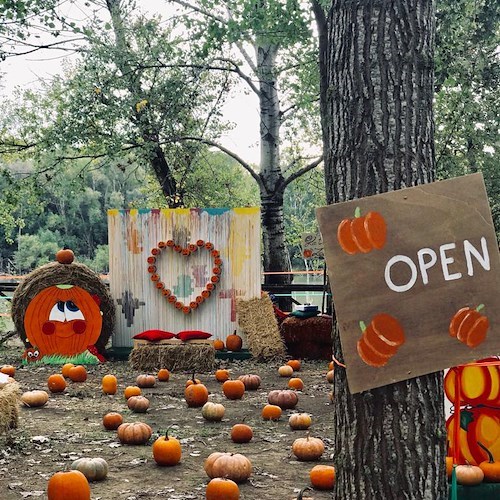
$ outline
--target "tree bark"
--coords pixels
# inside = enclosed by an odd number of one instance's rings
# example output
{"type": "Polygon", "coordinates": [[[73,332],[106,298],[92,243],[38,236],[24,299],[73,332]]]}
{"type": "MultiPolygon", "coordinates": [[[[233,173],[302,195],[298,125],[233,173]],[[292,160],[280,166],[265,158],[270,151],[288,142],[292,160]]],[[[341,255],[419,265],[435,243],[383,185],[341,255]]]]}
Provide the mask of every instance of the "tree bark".
{"type": "MultiPolygon", "coordinates": [[[[340,202],[434,181],[435,177],[432,100],[433,88],[434,5],[432,0],[332,0],[327,16],[328,50],[324,53],[327,78],[322,106],[325,143],[324,149],[327,203],[340,202]]],[[[445,499],[447,492],[445,468],[446,443],[442,373],[438,372],[354,395],[349,393],[345,370],[336,366],[334,380],[334,461],[337,471],[337,481],[334,496],[339,499],[373,499],[396,500],[445,499]]],[[[334,327],[334,352],[337,359],[342,359],[339,333],[334,327]]]]}

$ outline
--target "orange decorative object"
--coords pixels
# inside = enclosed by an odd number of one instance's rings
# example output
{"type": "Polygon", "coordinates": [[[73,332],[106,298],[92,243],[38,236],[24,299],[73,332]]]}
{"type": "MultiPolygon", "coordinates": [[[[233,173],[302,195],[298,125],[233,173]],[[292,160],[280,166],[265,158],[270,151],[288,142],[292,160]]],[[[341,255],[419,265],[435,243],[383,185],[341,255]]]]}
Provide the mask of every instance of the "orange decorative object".
{"type": "Polygon", "coordinates": [[[253,431],[251,427],[245,424],[235,424],[232,428],[230,433],[232,441],[236,443],[246,443],[250,441],[253,437],[253,431]]]}
{"type": "Polygon", "coordinates": [[[233,481],[229,479],[225,478],[213,478],[208,484],[206,488],[206,500],[218,500],[222,499],[227,500],[239,500],[240,496],[239,486],[233,481]]]}
{"type": "Polygon", "coordinates": [[[93,346],[101,334],[102,318],[100,309],[96,301],[88,292],[77,286],[69,285],[57,285],[46,288],[36,295],[29,303],[24,316],[24,325],[27,337],[32,345],[37,347],[41,356],[53,354],[70,355],[75,355],[86,351],[89,346],[93,346]]]}
{"type": "Polygon", "coordinates": [[[76,365],[78,366],[73,366],[69,371],[68,376],[72,382],[85,382],[87,379],[87,373],[86,368],[82,365],[76,365]]]}
{"type": "MultiPolygon", "coordinates": [[[[462,408],[460,411],[460,423],[458,437],[458,451],[457,456],[459,464],[469,463],[473,465],[478,465],[482,462],[488,459],[488,453],[477,443],[479,442],[490,451],[494,457],[500,457],[500,409],[484,407],[473,407],[469,409],[462,408]]],[[[455,423],[454,414],[448,418],[446,423],[449,445],[449,455],[455,456],[455,423]]]]}
{"type": "Polygon", "coordinates": [[[310,479],[311,483],[315,489],[322,490],[333,490],[333,488],[335,483],[336,473],[334,466],[322,465],[316,465],[311,469],[310,474],[310,479]]]}
{"type": "Polygon", "coordinates": [[[479,464],[480,469],[484,472],[484,479],[489,482],[500,482],[500,461],[495,461],[493,456],[489,450],[478,441],[478,445],[487,453],[488,460],[484,461],[479,464]]]}
{"type": "Polygon", "coordinates": [[[112,412],[105,414],[103,418],[103,426],[108,430],[116,430],[123,423],[123,419],[122,415],[116,412],[112,412]]]}
{"type": "Polygon", "coordinates": [[[381,313],[374,316],[367,328],[364,323],[360,321],[360,326],[363,332],[361,339],[357,342],[357,351],[362,360],[367,364],[374,367],[381,367],[385,365],[391,357],[395,355],[399,347],[404,343],[405,339],[403,328],[397,319],[390,315],[385,313],[381,313]]]}
{"type": "Polygon", "coordinates": [[[226,339],[226,346],[228,350],[237,352],[241,350],[242,346],[242,338],[234,332],[233,334],[229,335],[226,339]]]}
{"type": "Polygon", "coordinates": [[[127,401],[130,397],[134,396],[138,396],[142,394],[142,392],[140,388],[136,386],[127,386],[124,391],[124,396],[127,401]]]}
{"type": "Polygon", "coordinates": [[[73,470],[66,472],[56,472],[49,480],[47,490],[48,500],[65,500],[71,498],[71,500],[90,500],[91,496],[91,490],[87,479],[83,473],[77,470],[73,470]]]}
{"type": "Polygon", "coordinates": [[[185,388],[185,399],[188,407],[202,407],[208,400],[208,391],[205,385],[199,383],[194,380],[192,384],[191,384],[185,388]]]}
{"type": "Polygon", "coordinates": [[[48,377],[48,379],[47,383],[49,390],[53,393],[58,393],[63,392],[66,388],[66,382],[64,378],[61,374],[53,374],[48,377]]]}
{"type": "Polygon", "coordinates": [[[304,386],[302,379],[298,378],[290,378],[288,382],[288,387],[292,389],[298,390],[302,390],[304,386]]]}
{"type": "Polygon", "coordinates": [[[73,363],[67,363],[62,366],[62,374],[65,378],[69,378],[69,370],[75,366],[73,363]]]}
{"type": "Polygon", "coordinates": [[[245,392],[245,386],[243,382],[239,380],[226,380],[223,384],[222,389],[224,394],[228,399],[232,400],[241,399],[245,392]]]}
{"type": "Polygon", "coordinates": [[[367,253],[375,249],[379,249],[383,248],[386,242],[386,235],[387,229],[384,217],[379,212],[369,212],[364,216],[360,216],[360,210],[357,206],[355,213],[355,217],[351,219],[346,219],[342,220],[337,229],[337,238],[340,246],[347,254],[367,253]]]}
{"type": "Polygon", "coordinates": [[[274,421],[279,420],[282,414],[282,410],[280,406],[275,405],[271,404],[266,404],[263,408],[261,414],[263,419],[266,420],[272,420],[274,421]]]}
{"type": "Polygon", "coordinates": [[[170,373],[168,369],[162,368],[164,369],[160,369],[157,374],[157,377],[159,381],[164,382],[168,381],[170,376],[170,373]]]}
{"type": "Polygon", "coordinates": [[[2,373],[11,376],[9,377],[14,377],[16,370],[14,366],[10,365],[3,365],[0,369],[0,373],[2,373]]]}
{"type": "Polygon", "coordinates": [[[157,464],[163,466],[172,466],[178,464],[181,459],[182,451],[180,443],[177,439],[168,435],[168,428],[164,436],[160,436],[153,444],[152,449],[154,459],[157,464]]]}
{"type": "Polygon", "coordinates": [[[217,369],[215,373],[215,377],[217,381],[222,383],[228,380],[229,380],[230,376],[229,371],[225,369],[217,369]]]}
{"type": "Polygon", "coordinates": [[[294,359],[287,361],[286,365],[291,366],[293,370],[298,372],[301,368],[301,364],[300,360],[294,359]]]}
{"type": "Polygon", "coordinates": [[[62,264],[71,264],[74,260],[74,252],[70,249],[68,247],[64,247],[64,248],[58,251],[55,256],[56,257],[56,261],[62,264]]]}
{"type": "Polygon", "coordinates": [[[483,303],[475,309],[465,307],[456,312],[451,321],[449,327],[449,332],[450,336],[454,337],[471,348],[475,348],[485,340],[489,326],[489,321],[487,317],[480,314],[480,312],[484,307],[483,303]]]}
{"type": "Polygon", "coordinates": [[[224,349],[225,347],[224,343],[223,341],[219,339],[215,339],[213,342],[213,345],[214,349],[219,351],[224,349]]]}

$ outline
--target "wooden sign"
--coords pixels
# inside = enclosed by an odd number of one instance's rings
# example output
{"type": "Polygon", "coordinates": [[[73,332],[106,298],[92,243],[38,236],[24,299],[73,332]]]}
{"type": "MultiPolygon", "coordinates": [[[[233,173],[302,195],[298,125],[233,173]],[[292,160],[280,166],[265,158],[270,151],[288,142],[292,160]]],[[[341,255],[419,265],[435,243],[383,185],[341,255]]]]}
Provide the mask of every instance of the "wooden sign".
{"type": "Polygon", "coordinates": [[[302,254],[304,259],[320,258],[324,258],[323,243],[321,238],[321,234],[319,232],[315,233],[302,233],[301,238],[302,254]]]}
{"type": "Polygon", "coordinates": [[[466,176],[319,208],[317,214],[325,250],[325,255],[340,332],[350,391],[355,393],[448,368],[500,353],[500,261],[497,242],[482,175],[474,174],[466,176]]]}

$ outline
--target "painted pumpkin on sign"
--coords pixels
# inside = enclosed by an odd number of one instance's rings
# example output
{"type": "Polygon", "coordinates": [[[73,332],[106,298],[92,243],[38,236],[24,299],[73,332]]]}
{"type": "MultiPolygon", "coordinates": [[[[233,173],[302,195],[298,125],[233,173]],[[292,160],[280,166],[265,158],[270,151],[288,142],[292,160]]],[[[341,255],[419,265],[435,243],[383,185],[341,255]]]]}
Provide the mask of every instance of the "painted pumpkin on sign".
{"type": "Polygon", "coordinates": [[[85,352],[89,346],[93,346],[100,336],[102,325],[102,315],[96,299],[80,287],[71,285],[56,285],[44,289],[33,298],[26,309],[24,320],[24,325],[27,337],[32,345],[36,346],[41,356],[53,354],[73,355],[85,352]]]}

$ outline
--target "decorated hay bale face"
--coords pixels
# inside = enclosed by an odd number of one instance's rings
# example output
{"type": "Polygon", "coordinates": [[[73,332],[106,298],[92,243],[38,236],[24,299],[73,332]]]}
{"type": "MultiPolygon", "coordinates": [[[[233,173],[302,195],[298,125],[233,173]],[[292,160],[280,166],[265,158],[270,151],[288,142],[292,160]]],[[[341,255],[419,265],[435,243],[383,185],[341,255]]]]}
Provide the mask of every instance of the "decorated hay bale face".
{"type": "Polygon", "coordinates": [[[102,318],[97,296],[92,296],[79,286],[69,285],[56,285],[44,289],[33,298],[27,307],[24,318],[24,325],[27,337],[32,345],[37,347],[40,357],[52,354],[75,355],[86,351],[89,346],[94,346],[100,335],[102,324],[102,318]]]}
{"type": "Polygon", "coordinates": [[[90,364],[104,361],[105,346],[114,329],[115,311],[113,301],[106,286],[97,274],[84,265],[69,259],[62,263],[58,256],[58,261],[44,265],[30,273],[17,288],[12,299],[12,316],[16,329],[25,345],[23,364],[41,361],[45,364],[63,364],[67,362],[82,364],[90,364]]]}

